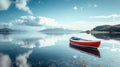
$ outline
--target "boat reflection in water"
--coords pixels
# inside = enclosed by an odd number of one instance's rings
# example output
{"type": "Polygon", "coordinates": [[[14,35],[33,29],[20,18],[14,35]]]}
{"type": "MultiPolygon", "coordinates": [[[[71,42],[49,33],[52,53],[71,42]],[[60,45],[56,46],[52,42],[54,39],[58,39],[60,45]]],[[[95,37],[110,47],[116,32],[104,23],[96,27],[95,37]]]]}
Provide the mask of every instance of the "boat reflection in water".
{"type": "Polygon", "coordinates": [[[100,54],[99,50],[96,48],[96,49],[84,47],[78,46],[70,43],[70,47],[79,51],[92,55],[100,58],[101,57],[100,54]]]}

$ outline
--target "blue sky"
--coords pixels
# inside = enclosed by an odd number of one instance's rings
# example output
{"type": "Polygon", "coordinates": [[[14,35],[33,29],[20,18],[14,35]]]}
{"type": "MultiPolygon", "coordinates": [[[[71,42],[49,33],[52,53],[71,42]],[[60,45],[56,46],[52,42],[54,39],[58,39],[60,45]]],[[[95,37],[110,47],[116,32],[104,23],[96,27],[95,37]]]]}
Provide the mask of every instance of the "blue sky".
{"type": "Polygon", "coordinates": [[[85,23],[86,24],[90,22],[107,22],[105,23],[109,22],[116,21],[117,24],[118,23],[120,16],[120,7],[119,9],[120,4],[120,0],[0,0],[0,23],[4,23],[13,22],[17,19],[18,19],[23,16],[32,16],[36,18],[40,17],[44,17],[54,19],[55,21],[56,22],[62,24],[68,24],[77,22],[84,21],[85,23]]]}

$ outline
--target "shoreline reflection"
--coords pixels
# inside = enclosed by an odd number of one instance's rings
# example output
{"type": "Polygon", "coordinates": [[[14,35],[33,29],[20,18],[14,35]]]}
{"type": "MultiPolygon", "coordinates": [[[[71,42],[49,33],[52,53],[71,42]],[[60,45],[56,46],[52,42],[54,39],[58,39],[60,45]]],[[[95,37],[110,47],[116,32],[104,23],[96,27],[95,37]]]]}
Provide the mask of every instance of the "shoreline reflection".
{"type": "Polygon", "coordinates": [[[90,34],[93,36],[99,39],[109,40],[113,39],[112,40],[120,41],[120,34],[90,34]]]}

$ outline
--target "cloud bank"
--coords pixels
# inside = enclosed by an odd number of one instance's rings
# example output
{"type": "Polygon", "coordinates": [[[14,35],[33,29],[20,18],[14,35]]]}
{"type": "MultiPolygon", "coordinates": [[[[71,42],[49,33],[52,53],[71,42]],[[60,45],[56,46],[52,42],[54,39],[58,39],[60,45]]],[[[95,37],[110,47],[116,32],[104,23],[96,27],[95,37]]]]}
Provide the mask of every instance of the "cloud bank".
{"type": "Polygon", "coordinates": [[[119,24],[120,21],[115,21],[109,22],[105,21],[99,22],[94,22],[82,21],[72,22],[64,24],[57,22],[55,19],[47,17],[39,16],[38,17],[32,16],[21,16],[21,17],[15,20],[13,24],[23,25],[28,26],[40,27],[44,27],[44,29],[53,28],[60,28],[74,30],[88,30],[92,29],[97,26],[102,25],[112,25],[119,24]]]}
{"type": "Polygon", "coordinates": [[[19,10],[22,10],[29,13],[30,14],[32,14],[32,12],[29,7],[28,5],[27,7],[28,0],[16,0],[16,2],[14,3],[13,1],[9,0],[0,0],[0,8],[1,12],[3,10],[8,10],[8,8],[9,8],[11,4],[15,4],[16,6],[19,10]]]}
{"type": "Polygon", "coordinates": [[[56,21],[55,20],[55,19],[50,18],[46,17],[38,16],[40,17],[30,16],[22,16],[14,22],[17,24],[31,26],[39,26],[52,27],[59,27],[61,25],[56,21]]]}
{"type": "Polygon", "coordinates": [[[119,18],[120,16],[120,14],[111,14],[113,15],[108,15],[104,16],[106,15],[100,16],[91,16],[88,18],[98,18],[99,20],[99,18],[103,19],[114,18],[119,18]]]}
{"type": "Polygon", "coordinates": [[[66,27],[77,30],[90,30],[97,26],[104,25],[115,25],[120,23],[120,21],[106,22],[105,21],[101,22],[94,22],[82,21],[78,21],[76,22],[71,23],[67,25],[66,26],[66,27]]]}

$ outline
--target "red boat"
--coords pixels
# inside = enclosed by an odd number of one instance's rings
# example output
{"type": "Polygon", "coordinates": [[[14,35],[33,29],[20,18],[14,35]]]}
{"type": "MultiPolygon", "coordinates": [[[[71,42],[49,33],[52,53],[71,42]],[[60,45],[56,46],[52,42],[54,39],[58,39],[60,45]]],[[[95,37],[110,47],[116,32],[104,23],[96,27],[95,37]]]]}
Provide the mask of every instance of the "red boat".
{"type": "Polygon", "coordinates": [[[70,43],[75,45],[85,47],[98,48],[99,47],[101,42],[99,41],[97,41],[87,40],[75,37],[71,37],[70,39],[70,43]]]}

